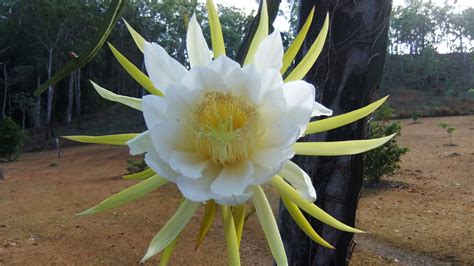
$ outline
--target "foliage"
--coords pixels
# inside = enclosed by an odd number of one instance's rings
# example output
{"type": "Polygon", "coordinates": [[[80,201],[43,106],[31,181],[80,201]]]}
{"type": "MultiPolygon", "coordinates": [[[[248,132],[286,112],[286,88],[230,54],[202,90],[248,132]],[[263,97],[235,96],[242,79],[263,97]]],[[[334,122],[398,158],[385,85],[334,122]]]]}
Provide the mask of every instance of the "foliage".
{"type": "Polygon", "coordinates": [[[376,138],[396,133],[399,134],[384,145],[380,147],[367,152],[364,155],[364,168],[365,182],[371,184],[380,182],[380,178],[384,175],[391,175],[398,169],[401,156],[407,152],[409,148],[400,147],[397,141],[397,138],[400,134],[401,130],[401,126],[399,122],[391,122],[390,119],[393,113],[393,109],[386,104],[384,104],[374,114],[374,120],[369,123],[369,138],[376,138]]]}
{"type": "Polygon", "coordinates": [[[129,174],[137,173],[143,171],[148,167],[142,157],[138,158],[129,157],[131,158],[127,159],[127,166],[126,168],[129,174]]]}
{"type": "Polygon", "coordinates": [[[454,146],[454,144],[452,142],[452,136],[453,132],[457,129],[452,126],[446,123],[441,123],[437,126],[439,127],[446,130],[446,131],[449,135],[449,146],[454,146]]]}
{"type": "Polygon", "coordinates": [[[419,113],[415,111],[415,112],[412,113],[411,118],[415,124],[416,122],[417,124],[418,118],[419,120],[420,115],[419,113]]]}
{"type": "Polygon", "coordinates": [[[0,158],[5,158],[9,161],[15,158],[19,151],[21,145],[23,141],[23,134],[20,127],[10,118],[7,117],[0,120],[0,158]]]}

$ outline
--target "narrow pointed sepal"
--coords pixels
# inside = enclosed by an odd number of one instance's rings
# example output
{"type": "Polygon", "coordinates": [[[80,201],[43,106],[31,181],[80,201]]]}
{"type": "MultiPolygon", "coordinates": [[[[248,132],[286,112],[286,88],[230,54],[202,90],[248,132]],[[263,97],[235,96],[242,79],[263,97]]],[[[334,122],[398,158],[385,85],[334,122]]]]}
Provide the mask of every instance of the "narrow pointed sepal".
{"type": "Polygon", "coordinates": [[[139,134],[137,133],[130,133],[128,134],[117,134],[113,135],[93,136],[80,135],[68,136],[62,136],[62,138],[68,139],[74,141],[84,143],[96,144],[115,145],[126,145],[127,141],[128,141],[134,138],[139,134]]]}
{"type": "Polygon", "coordinates": [[[79,216],[86,215],[90,215],[121,206],[144,196],[153,191],[157,189],[161,186],[167,183],[168,181],[160,176],[155,175],[139,183],[119,192],[108,198],[103,201],[97,205],[86,210],[78,214],[79,216]]]}
{"type": "Polygon", "coordinates": [[[224,228],[224,234],[226,242],[228,253],[228,264],[232,266],[236,266],[240,265],[240,257],[239,246],[235,229],[235,225],[230,207],[221,205],[221,212],[224,228]]]}
{"type": "Polygon", "coordinates": [[[331,156],[352,155],[362,153],[381,146],[387,142],[394,137],[397,133],[381,138],[363,140],[340,141],[328,142],[299,142],[295,143],[293,147],[296,154],[300,155],[319,156],[331,156]]]}
{"type": "Polygon", "coordinates": [[[215,218],[215,217],[217,206],[214,200],[210,200],[206,202],[205,209],[198,235],[195,248],[197,250],[202,243],[212,225],[215,218]]]}
{"type": "Polygon", "coordinates": [[[363,118],[367,116],[373,112],[377,109],[387,100],[388,96],[386,96],[364,107],[347,113],[332,117],[317,121],[311,122],[308,125],[305,131],[305,134],[312,134],[326,131],[341,127],[345,125],[349,124],[363,118]]]}
{"type": "Polygon", "coordinates": [[[104,98],[110,101],[117,102],[125,105],[137,110],[142,111],[142,100],[140,99],[116,94],[100,86],[92,81],[90,81],[97,93],[104,98]]]}
{"type": "Polygon", "coordinates": [[[146,179],[156,174],[154,170],[150,168],[148,168],[144,170],[139,172],[122,176],[123,179],[130,180],[141,180],[146,179]]]}
{"type": "Polygon", "coordinates": [[[144,51],[144,47],[145,39],[132,27],[130,25],[124,18],[123,20],[134,41],[137,46],[140,50],[142,52],[144,51]]]}
{"type": "Polygon", "coordinates": [[[300,208],[315,218],[326,224],[342,231],[354,233],[363,233],[363,231],[353,228],[339,221],[324,211],[314,204],[302,198],[296,190],[287,183],[279,176],[274,176],[269,182],[280,194],[295,204],[300,208]]]}

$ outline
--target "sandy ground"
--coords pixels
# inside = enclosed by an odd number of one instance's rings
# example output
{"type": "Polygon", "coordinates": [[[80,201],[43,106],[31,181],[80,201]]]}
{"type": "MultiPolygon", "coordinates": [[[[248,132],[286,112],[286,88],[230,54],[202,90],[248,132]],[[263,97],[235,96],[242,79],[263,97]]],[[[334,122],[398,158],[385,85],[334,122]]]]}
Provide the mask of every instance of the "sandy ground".
{"type": "MultiPolygon", "coordinates": [[[[47,152],[24,154],[17,163],[0,164],[5,174],[5,180],[0,180],[0,264],[50,264],[54,263],[83,264],[137,264],[143,255],[150,241],[171,215],[179,202],[179,195],[173,185],[167,185],[152,193],[145,198],[121,208],[88,217],[78,217],[74,215],[136,182],[120,180],[120,175],[125,174],[125,160],[128,156],[127,149],[118,147],[92,145],[63,149],[61,158],[57,159],[55,152],[47,152]]],[[[403,157],[402,167],[395,176],[386,179],[404,183],[400,188],[363,190],[358,218],[358,226],[372,234],[356,238],[357,244],[351,265],[382,264],[472,264],[474,260],[473,216],[474,204],[473,164],[474,158],[474,116],[463,117],[423,118],[419,124],[412,124],[407,120],[402,120],[403,128],[401,143],[409,147],[411,151],[403,157]],[[456,126],[453,139],[458,146],[445,146],[448,142],[448,135],[436,126],[442,121],[456,126]]],[[[226,265],[226,252],[221,223],[218,218],[201,247],[195,251],[194,245],[202,212],[202,208],[194,217],[181,236],[171,262],[172,265],[226,265]]],[[[256,217],[252,216],[246,225],[241,248],[242,265],[272,265],[271,256],[256,217]]],[[[159,262],[157,257],[150,260],[150,265],[159,262]]]]}

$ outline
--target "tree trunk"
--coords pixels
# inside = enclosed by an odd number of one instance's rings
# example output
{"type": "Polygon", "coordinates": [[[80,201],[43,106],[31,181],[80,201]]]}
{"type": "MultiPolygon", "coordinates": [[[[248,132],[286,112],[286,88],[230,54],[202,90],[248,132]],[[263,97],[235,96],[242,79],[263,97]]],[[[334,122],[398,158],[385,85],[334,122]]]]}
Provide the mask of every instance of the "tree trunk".
{"type": "Polygon", "coordinates": [[[5,111],[7,103],[8,89],[8,80],[7,67],[7,63],[4,63],[3,65],[4,83],[4,93],[2,109],[2,117],[5,118],[6,116],[5,111]]]}
{"type": "Polygon", "coordinates": [[[72,119],[72,113],[74,97],[74,90],[75,78],[76,72],[72,72],[70,75],[69,81],[68,92],[68,98],[66,114],[66,123],[69,125],[71,123],[72,119]]]}
{"type": "MultiPolygon", "coordinates": [[[[51,121],[52,109],[54,93],[54,86],[52,85],[50,85],[48,89],[47,102],[47,109],[46,120],[46,124],[49,125],[51,121]]],[[[53,49],[51,48],[47,51],[49,51],[49,57],[47,66],[47,71],[48,77],[47,75],[48,80],[50,79],[52,75],[53,53],[53,49]]]]}
{"type": "MultiPolygon", "coordinates": [[[[322,25],[326,12],[330,11],[331,23],[326,46],[318,61],[305,79],[314,84],[317,92],[316,99],[334,111],[334,116],[362,107],[370,102],[370,96],[381,80],[388,39],[388,23],[391,7],[391,0],[362,0],[358,1],[346,0],[335,1],[329,0],[300,0],[299,27],[301,28],[312,7],[316,6],[315,20],[303,49],[305,54],[322,25]]],[[[311,176],[318,195],[317,205],[339,220],[354,227],[357,206],[363,179],[363,163],[361,154],[356,156],[320,157],[295,157],[295,161],[311,176]]],[[[339,231],[311,218],[310,222],[320,235],[336,248],[335,250],[327,249],[312,242],[298,227],[281,203],[279,215],[279,225],[290,265],[346,265],[352,252],[352,234],[339,231]]],[[[304,141],[335,141],[367,138],[366,120],[362,121],[325,133],[306,136],[304,141]]]]}
{"type": "Polygon", "coordinates": [[[76,82],[75,89],[75,102],[76,100],[75,112],[76,118],[80,125],[81,119],[81,81],[81,69],[79,69],[76,71],[75,78],[75,84],[76,82]]]}
{"type": "MultiPolygon", "coordinates": [[[[33,114],[34,128],[38,129],[39,128],[41,127],[41,96],[36,96],[36,100],[35,102],[33,114]]],[[[38,88],[41,84],[41,77],[39,72],[38,70],[37,82],[37,86],[38,88]]]]}

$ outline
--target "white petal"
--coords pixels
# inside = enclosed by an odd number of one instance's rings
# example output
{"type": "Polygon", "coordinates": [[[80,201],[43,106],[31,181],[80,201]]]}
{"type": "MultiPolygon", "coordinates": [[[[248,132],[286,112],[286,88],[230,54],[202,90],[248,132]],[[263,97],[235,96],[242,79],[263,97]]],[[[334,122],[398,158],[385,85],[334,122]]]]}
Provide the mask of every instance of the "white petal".
{"type": "Polygon", "coordinates": [[[187,131],[182,128],[180,124],[170,121],[163,121],[156,124],[149,130],[154,148],[160,157],[164,162],[169,163],[172,152],[177,151],[193,151],[195,148],[194,144],[189,136],[187,131]]]}
{"type": "Polygon", "coordinates": [[[317,102],[314,102],[313,104],[313,108],[312,117],[319,116],[323,116],[321,115],[327,116],[331,116],[333,113],[334,112],[321,104],[317,102]]]}
{"type": "Polygon", "coordinates": [[[293,145],[296,141],[300,135],[300,129],[297,124],[290,120],[285,117],[278,120],[275,120],[265,125],[265,129],[264,133],[259,140],[258,146],[266,148],[279,147],[289,147],[293,145]]]}
{"type": "Polygon", "coordinates": [[[219,175],[216,179],[211,186],[211,190],[215,193],[222,196],[231,196],[234,194],[242,194],[247,187],[248,183],[248,178],[252,175],[254,171],[252,162],[248,160],[230,165],[225,166],[219,175]]]}
{"type": "Polygon", "coordinates": [[[183,78],[181,82],[182,86],[186,87],[187,91],[195,91],[193,90],[202,91],[209,90],[226,92],[228,91],[228,87],[219,73],[209,68],[205,67],[195,67],[188,72],[183,78]]]}
{"type": "Polygon", "coordinates": [[[242,97],[245,101],[250,101],[251,104],[255,105],[259,105],[261,97],[261,78],[254,65],[247,65],[242,68],[235,69],[226,80],[227,83],[231,90],[233,95],[242,97]]]}
{"type": "Polygon", "coordinates": [[[292,81],[284,84],[283,89],[284,96],[287,102],[287,118],[292,121],[298,125],[300,129],[300,133],[303,134],[305,130],[313,112],[313,106],[315,95],[315,90],[314,86],[304,81],[292,81]]]}
{"type": "Polygon", "coordinates": [[[180,81],[183,76],[187,71],[181,64],[170,56],[168,54],[163,47],[155,43],[145,42],[144,47],[144,59],[147,72],[151,80],[156,87],[162,91],[166,93],[167,87],[172,83],[180,81]]]}
{"type": "Polygon", "coordinates": [[[177,180],[177,185],[180,191],[183,195],[186,198],[193,201],[200,202],[206,201],[212,198],[213,194],[210,189],[210,186],[213,180],[210,178],[205,176],[201,178],[195,179],[188,178],[183,176],[179,176],[177,180]]]}
{"type": "Polygon", "coordinates": [[[147,165],[151,168],[158,174],[171,182],[176,183],[177,178],[179,175],[170,168],[170,166],[163,161],[154,150],[149,150],[145,155],[145,159],[144,159],[147,165]]]}
{"type": "Polygon", "coordinates": [[[135,155],[142,154],[153,148],[153,145],[148,131],[145,131],[134,138],[128,141],[127,144],[129,146],[131,155],[135,155]]]}
{"type": "Polygon", "coordinates": [[[216,59],[212,61],[212,62],[209,66],[209,68],[215,71],[221,75],[224,80],[236,69],[240,68],[240,65],[236,62],[224,55],[223,55],[221,56],[220,56],[216,59]]]}
{"type": "Polygon", "coordinates": [[[256,66],[259,71],[266,69],[275,69],[279,71],[282,66],[282,61],[284,53],[283,50],[283,46],[280,33],[278,30],[274,30],[273,32],[264,39],[263,39],[258,48],[254,56],[254,60],[253,62],[256,66]]]}
{"type": "Polygon", "coordinates": [[[174,171],[179,173],[185,177],[193,179],[201,178],[203,170],[206,169],[210,162],[207,158],[198,153],[180,152],[172,152],[169,162],[169,164],[174,171]]]}
{"type": "Polygon", "coordinates": [[[187,49],[188,54],[191,67],[198,66],[208,66],[211,62],[211,56],[209,50],[209,48],[203,35],[202,30],[196,19],[195,13],[189,21],[186,41],[187,49]]]}
{"type": "Polygon", "coordinates": [[[234,194],[230,196],[225,197],[221,196],[218,196],[214,198],[216,202],[217,203],[221,205],[232,206],[240,205],[241,204],[248,200],[249,198],[253,196],[253,193],[251,192],[247,193],[234,194]]]}
{"type": "Polygon", "coordinates": [[[278,147],[273,148],[256,150],[251,160],[254,162],[254,174],[252,178],[253,180],[252,184],[257,185],[265,183],[276,174],[280,172],[286,162],[294,156],[294,150],[290,147],[284,148],[278,147]]]}
{"type": "Polygon", "coordinates": [[[312,202],[316,201],[316,192],[314,187],[308,174],[304,171],[296,164],[290,161],[288,161],[284,166],[280,173],[280,175],[296,189],[302,197],[312,202]]]}
{"type": "Polygon", "coordinates": [[[156,96],[152,95],[147,95],[142,98],[143,113],[145,121],[147,128],[152,128],[154,124],[155,124],[165,119],[166,106],[167,100],[163,97],[156,96]]]}

